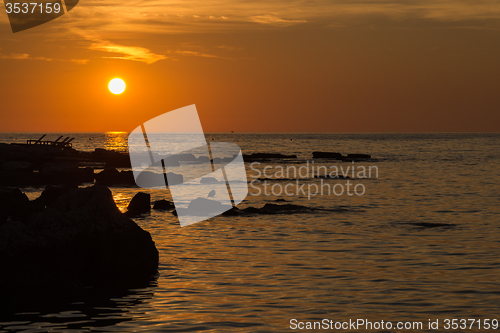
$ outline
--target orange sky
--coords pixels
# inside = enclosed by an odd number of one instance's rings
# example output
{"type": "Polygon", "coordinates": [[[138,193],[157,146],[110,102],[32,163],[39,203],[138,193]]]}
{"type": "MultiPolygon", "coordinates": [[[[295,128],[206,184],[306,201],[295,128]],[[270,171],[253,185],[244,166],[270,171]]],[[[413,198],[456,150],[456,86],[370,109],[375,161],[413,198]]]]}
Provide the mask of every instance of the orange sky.
{"type": "Polygon", "coordinates": [[[241,132],[499,132],[500,127],[500,4],[497,0],[381,1],[316,0],[280,1],[169,1],[165,0],[139,1],[80,0],[80,4],[63,17],[29,30],[12,34],[3,6],[0,15],[0,131],[130,131],[148,119],[177,108],[192,104],[197,105],[204,130],[208,132],[230,131],[241,132]],[[121,95],[112,95],[107,88],[108,81],[118,76],[127,82],[127,90],[121,95]]]}

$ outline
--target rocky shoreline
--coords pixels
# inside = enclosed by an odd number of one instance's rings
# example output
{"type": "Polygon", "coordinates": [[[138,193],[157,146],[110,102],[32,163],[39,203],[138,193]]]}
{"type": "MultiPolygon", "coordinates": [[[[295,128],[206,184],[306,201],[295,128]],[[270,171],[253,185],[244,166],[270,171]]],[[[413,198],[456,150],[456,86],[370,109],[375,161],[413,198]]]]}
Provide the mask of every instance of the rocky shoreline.
{"type": "Polygon", "coordinates": [[[20,290],[39,290],[48,289],[56,291],[72,290],[80,288],[115,286],[129,287],[148,283],[157,272],[159,255],[150,234],[118,210],[109,188],[99,185],[86,188],[57,188],[45,191],[38,199],[31,201],[18,189],[0,187],[0,268],[0,294],[3,298],[14,294],[20,290]]]}

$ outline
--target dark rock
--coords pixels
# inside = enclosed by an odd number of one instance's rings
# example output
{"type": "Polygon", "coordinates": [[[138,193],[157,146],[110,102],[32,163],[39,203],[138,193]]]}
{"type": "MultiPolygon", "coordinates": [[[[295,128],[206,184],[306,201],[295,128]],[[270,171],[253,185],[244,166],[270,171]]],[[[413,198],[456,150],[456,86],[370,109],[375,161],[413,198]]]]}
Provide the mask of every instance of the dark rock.
{"type": "Polygon", "coordinates": [[[6,221],[10,217],[14,217],[14,218],[22,216],[24,212],[29,204],[29,200],[27,196],[18,189],[14,188],[0,187],[0,224],[6,221]]]}
{"type": "Polygon", "coordinates": [[[293,159],[298,157],[295,155],[288,155],[276,153],[252,153],[254,154],[247,155],[243,155],[243,157],[245,161],[249,161],[267,159],[293,159]]]}
{"type": "Polygon", "coordinates": [[[153,206],[153,209],[158,210],[171,210],[175,209],[175,207],[173,203],[169,201],[162,199],[163,200],[156,201],[153,206]]]}
{"type": "Polygon", "coordinates": [[[35,187],[44,185],[44,181],[38,173],[31,172],[13,171],[0,171],[0,185],[6,186],[21,187],[33,186],[35,187]]]}
{"type": "Polygon", "coordinates": [[[113,168],[106,168],[100,172],[95,175],[95,178],[98,183],[109,186],[109,185],[113,184],[117,184],[121,182],[120,173],[117,169],[113,168]]]}
{"type": "Polygon", "coordinates": [[[127,153],[109,150],[104,149],[100,148],[96,148],[92,156],[93,160],[103,162],[105,163],[106,168],[131,168],[130,158],[127,153]]]}
{"type": "Polygon", "coordinates": [[[306,212],[315,211],[316,209],[303,206],[299,205],[289,204],[279,204],[267,203],[261,208],[249,207],[241,211],[245,213],[250,214],[262,214],[266,215],[281,214],[289,214],[302,213],[306,212]]]}
{"type": "Polygon", "coordinates": [[[261,209],[256,207],[248,207],[242,210],[241,211],[247,214],[259,214],[261,211],[261,209]]]}
{"type": "Polygon", "coordinates": [[[222,204],[221,202],[204,198],[198,197],[190,202],[187,208],[189,212],[194,213],[204,214],[216,212],[220,212],[227,208],[227,210],[231,208],[227,206],[222,204]]]}
{"type": "Polygon", "coordinates": [[[67,193],[71,190],[78,188],[78,186],[74,185],[73,186],[69,185],[67,186],[48,186],[34,202],[41,204],[43,207],[47,207],[51,205],[61,196],[67,193]]]}
{"type": "Polygon", "coordinates": [[[185,154],[181,154],[175,155],[179,161],[195,161],[198,159],[192,154],[187,153],[185,154]]]}
{"type": "Polygon", "coordinates": [[[77,182],[82,183],[93,183],[95,179],[95,174],[93,168],[89,167],[84,167],[86,168],[79,168],[77,173],[75,175],[77,182]]]}
{"type": "Polygon", "coordinates": [[[199,162],[199,161],[194,155],[189,153],[184,153],[186,154],[180,154],[172,155],[164,159],[163,160],[164,165],[167,166],[179,166],[182,164],[179,162],[191,162],[191,163],[195,162],[199,162]]]}
{"type": "Polygon", "coordinates": [[[138,192],[132,199],[129,204],[127,208],[127,213],[125,213],[129,216],[134,216],[142,214],[149,213],[151,210],[151,198],[150,194],[142,192],[138,192]]]}
{"type": "Polygon", "coordinates": [[[315,175],[314,179],[315,178],[320,179],[352,179],[348,176],[340,175],[315,175]]]}
{"type": "Polygon", "coordinates": [[[340,160],[344,157],[342,154],[335,152],[320,152],[316,151],[311,154],[313,154],[313,158],[318,158],[331,159],[340,160]]]}
{"type": "Polygon", "coordinates": [[[232,207],[232,208],[228,210],[223,213],[222,212],[222,216],[237,216],[241,215],[241,214],[240,210],[236,207],[232,207]]]}
{"type": "Polygon", "coordinates": [[[28,172],[32,172],[33,170],[33,165],[30,163],[22,161],[5,161],[7,162],[3,162],[0,166],[0,170],[3,171],[13,171],[28,172]]]}
{"type": "Polygon", "coordinates": [[[100,184],[108,186],[123,185],[135,185],[134,177],[132,171],[121,171],[121,172],[114,168],[106,168],[100,172],[95,175],[96,181],[100,184]]]}
{"type": "Polygon", "coordinates": [[[182,174],[177,174],[169,172],[167,174],[168,184],[173,185],[175,185],[182,184],[184,180],[182,174]]]}
{"type": "Polygon", "coordinates": [[[83,168],[79,168],[76,163],[48,163],[41,166],[39,173],[39,175],[43,184],[73,184],[90,183],[94,182],[94,174],[93,169],[89,167],[83,168]]]}
{"type": "Polygon", "coordinates": [[[61,174],[74,173],[78,170],[78,166],[76,164],[70,163],[47,163],[43,165],[42,165],[39,171],[41,175],[42,174],[61,174]]]}
{"type": "Polygon", "coordinates": [[[202,184],[216,184],[220,182],[215,178],[213,177],[205,177],[200,180],[201,185],[202,184]]]}
{"type": "Polygon", "coordinates": [[[88,286],[130,286],[150,280],[152,274],[156,274],[158,265],[158,253],[149,233],[143,230],[119,211],[108,188],[98,185],[88,188],[72,190],[57,199],[50,207],[35,215],[26,223],[9,221],[0,226],[0,295],[12,294],[16,296],[16,290],[38,289],[51,289],[58,291],[88,286]]]}
{"type": "Polygon", "coordinates": [[[164,159],[163,158],[163,162],[164,166],[168,167],[173,166],[180,166],[180,161],[175,157],[177,156],[170,156],[164,159]]]}
{"type": "Polygon", "coordinates": [[[208,216],[214,214],[221,214],[226,211],[231,209],[233,206],[221,204],[221,202],[200,197],[198,197],[190,202],[187,208],[178,208],[172,211],[172,214],[175,216],[181,215],[182,216],[208,216]]]}

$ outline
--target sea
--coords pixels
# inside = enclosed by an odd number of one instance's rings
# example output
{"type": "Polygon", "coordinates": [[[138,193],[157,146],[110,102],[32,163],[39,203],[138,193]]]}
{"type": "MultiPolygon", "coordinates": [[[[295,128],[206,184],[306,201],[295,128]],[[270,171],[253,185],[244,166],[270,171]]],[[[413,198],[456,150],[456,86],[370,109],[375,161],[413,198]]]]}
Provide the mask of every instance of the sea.
{"type": "MultiPolygon", "coordinates": [[[[471,332],[498,329],[500,315],[500,133],[206,133],[207,142],[230,142],[239,145],[244,153],[279,153],[298,157],[245,163],[250,192],[238,208],[259,207],[266,205],[295,205],[301,209],[267,214],[261,210],[242,216],[219,216],[182,228],[176,216],[167,211],[154,211],[133,220],[152,235],[160,254],[159,273],[148,286],[111,295],[90,289],[80,297],[48,306],[28,304],[23,308],[0,314],[0,332],[255,332],[334,331],[421,332],[471,332]],[[314,151],[369,154],[371,159],[359,162],[311,159],[314,151]],[[315,178],[331,172],[345,173],[346,179],[315,178]]],[[[99,148],[127,151],[127,133],[49,133],[45,139],[55,139],[61,135],[75,138],[72,142],[75,149],[90,151],[99,148]]],[[[153,201],[170,198],[169,190],[154,190],[131,187],[112,187],[112,193],[119,208],[124,211],[133,196],[140,191],[150,193],[153,201]]],[[[37,139],[44,133],[0,133],[0,142],[24,142],[28,139],[37,139]]],[[[31,199],[37,198],[43,189],[22,188],[31,199]]]]}

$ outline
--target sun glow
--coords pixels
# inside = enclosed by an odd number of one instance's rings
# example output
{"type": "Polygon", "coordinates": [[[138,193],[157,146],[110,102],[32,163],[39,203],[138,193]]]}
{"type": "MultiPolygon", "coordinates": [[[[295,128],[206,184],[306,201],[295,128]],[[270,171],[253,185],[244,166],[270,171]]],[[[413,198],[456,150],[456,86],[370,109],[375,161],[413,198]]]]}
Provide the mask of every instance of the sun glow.
{"type": "Polygon", "coordinates": [[[109,82],[108,87],[111,93],[112,92],[114,94],[119,94],[123,93],[126,87],[126,86],[125,82],[121,79],[117,78],[114,78],[109,82]]]}

